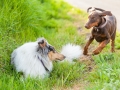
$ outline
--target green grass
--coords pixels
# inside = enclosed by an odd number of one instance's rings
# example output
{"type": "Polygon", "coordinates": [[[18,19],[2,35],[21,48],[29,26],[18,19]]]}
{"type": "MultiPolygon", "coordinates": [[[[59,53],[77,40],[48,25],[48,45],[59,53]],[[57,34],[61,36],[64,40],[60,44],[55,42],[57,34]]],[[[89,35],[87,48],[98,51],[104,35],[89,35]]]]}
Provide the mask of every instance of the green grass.
{"type": "MultiPolygon", "coordinates": [[[[110,45],[107,45],[106,47],[100,55],[93,56],[93,61],[94,59],[95,66],[91,72],[88,72],[88,69],[86,64],[81,62],[75,62],[74,64],[70,64],[66,62],[61,63],[55,62],[53,63],[54,67],[49,77],[42,80],[31,79],[31,78],[24,80],[21,75],[21,74],[16,72],[10,64],[10,56],[13,50],[19,46],[26,42],[32,41],[36,41],[37,38],[41,37],[45,37],[48,41],[51,44],[55,47],[57,51],[60,51],[62,46],[67,43],[72,43],[77,44],[82,46],[86,43],[85,38],[86,38],[85,34],[86,32],[90,32],[83,28],[85,23],[87,19],[87,15],[86,13],[82,11],[72,7],[61,0],[1,0],[0,3],[0,90],[57,90],[68,89],[68,90],[78,83],[78,88],[79,86],[87,90],[118,90],[120,87],[120,74],[119,76],[120,71],[119,58],[120,54],[119,52],[120,46],[119,41],[120,43],[120,34],[118,33],[117,32],[116,43],[116,53],[113,54],[109,52],[110,50],[110,45]],[[78,33],[77,28],[81,26],[82,30],[79,35],[78,33]],[[83,82],[87,82],[87,86],[82,84],[86,84],[83,82]]],[[[93,43],[94,46],[97,43],[93,43]]]]}
{"type": "MultiPolygon", "coordinates": [[[[0,90],[49,90],[53,88],[60,87],[64,87],[71,86],[76,80],[80,79],[84,70],[85,66],[84,64],[77,63],[77,62],[73,65],[68,64],[70,63],[58,63],[54,62],[54,68],[51,74],[50,73],[50,77],[43,80],[37,80],[31,79],[23,80],[20,73],[18,73],[14,70],[13,70],[11,65],[10,64],[10,56],[13,50],[19,46],[26,42],[32,41],[36,41],[37,38],[41,37],[45,37],[48,41],[51,44],[59,51],[64,44],[68,43],[72,43],[79,44],[84,42],[82,42],[84,38],[85,37],[81,38],[77,33],[76,27],[73,23],[78,19],[73,17],[78,13],[82,13],[82,11],[77,10],[77,9],[73,11],[74,8],[73,8],[64,2],[63,1],[53,0],[52,1],[46,0],[1,0],[0,3],[0,11],[1,9],[0,16],[0,90]]],[[[79,16],[84,17],[84,14],[79,16]]]]}
{"type": "Polygon", "coordinates": [[[119,57],[120,54],[104,53],[105,54],[101,54],[97,56],[94,56],[93,58],[95,61],[97,67],[96,68],[92,73],[91,71],[89,78],[88,78],[90,82],[94,83],[94,84],[91,88],[90,90],[103,90],[101,89],[106,90],[118,90],[120,87],[120,77],[119,73],[120,73],[119,67],[120,69],[119,60],[120,60],[119,57]]]}
{"type": "Polygon", "coordinates": [[[52,72],[49,77],[50,78],[46,78],[42,80],[32,79],[29,78],[25,80],[21,77],[20,73],[16,73],[15,71],[11,71],[11,69],[9,73],[3,73],[0,77],[1,78],[0,81],[1,79],[0,84],[0,90],[4,90],[2,89],[5,88],[5,90],[27,90],[25,89],[34,90],[32,89],[39,90],[49,90],[53,88],[59,87],[63,87],[72,85],[73,81],[74,81],[81,78],[82,74],[84,70],[85,66],[79,63],[76,63],[71,65],[70,63],[66,62],[62,63],[54,63],[54,68],[52,72]]]}
{"type": "Polygon", "coordinates": [[[115,47],[116,51],[115,53],[111,53],[110,50],[110,44],[109,44],[106,46],[101,54],[94,56],[93,55],[93,59],[96,65],[95,66],[94,70],[91,72],[89,74],[87,78],[88,82],[90,82],[89,86],[85,89],[88,90],[119,90],[120,88],[120,68],[119,70],[120,66],[119,62],[120,60],[120,53],[119,46],[120,34],[118,31],[116,36],[115,47]]]}

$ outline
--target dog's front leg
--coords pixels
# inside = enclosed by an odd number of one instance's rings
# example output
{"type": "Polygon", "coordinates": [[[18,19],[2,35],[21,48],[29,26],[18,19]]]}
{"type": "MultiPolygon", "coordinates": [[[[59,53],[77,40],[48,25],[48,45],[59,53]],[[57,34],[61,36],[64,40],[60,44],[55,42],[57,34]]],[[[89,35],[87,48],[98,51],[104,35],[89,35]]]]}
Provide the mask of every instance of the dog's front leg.
{"type": "Polygon", "coordinates": [[[105,34],[107,38],[107,39],[101,42],[96,50],[93,51],[94,56],[95,55],[99,54],[102,50],[110,41],[110,35],[108,31],[109,30],[105,30],[105,34]]]}
{"type": "Polygon", "coordinates": [[[99,54],[102,50],[110,41],[110,38],[109,40],[105,40],[99,44],[98,48],[97,49],[93,51],[94,56],[95,55],[99,54]]]}
{"type": "Polygon", "coordinates": [[[91,44],[94,39],[94,38],[95,37],[91,36],[86,44],[84,48],[83,54],[86,55],[88,54],[88,48],[90,44],[91,44]]]}

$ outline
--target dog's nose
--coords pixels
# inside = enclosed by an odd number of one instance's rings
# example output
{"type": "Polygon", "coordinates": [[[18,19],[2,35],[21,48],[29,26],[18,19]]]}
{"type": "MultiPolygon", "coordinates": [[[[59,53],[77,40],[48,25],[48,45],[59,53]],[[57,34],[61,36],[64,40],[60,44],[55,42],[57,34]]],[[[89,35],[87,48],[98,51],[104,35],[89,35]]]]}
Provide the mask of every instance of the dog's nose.
{"type": "Polygon", "coordinates": [[[67,56],[63,56],[64,60],[66,57],[67,56]]]}
{"type": "Polygon", "coordinates": [[[88,29],[88,26],[86,24],[85,27],[86,28],[88,29]]]}

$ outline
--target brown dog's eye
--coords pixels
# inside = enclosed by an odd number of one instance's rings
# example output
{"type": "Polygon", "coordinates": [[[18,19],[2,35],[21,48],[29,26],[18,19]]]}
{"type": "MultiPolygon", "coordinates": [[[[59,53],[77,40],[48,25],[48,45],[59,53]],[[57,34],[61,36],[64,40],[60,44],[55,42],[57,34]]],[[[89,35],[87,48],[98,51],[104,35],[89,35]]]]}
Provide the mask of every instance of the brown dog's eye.
{"type": "Polygon", "coordinates": [[[92,19],[95,19],[95,17],[92,17],[92,19]]]}

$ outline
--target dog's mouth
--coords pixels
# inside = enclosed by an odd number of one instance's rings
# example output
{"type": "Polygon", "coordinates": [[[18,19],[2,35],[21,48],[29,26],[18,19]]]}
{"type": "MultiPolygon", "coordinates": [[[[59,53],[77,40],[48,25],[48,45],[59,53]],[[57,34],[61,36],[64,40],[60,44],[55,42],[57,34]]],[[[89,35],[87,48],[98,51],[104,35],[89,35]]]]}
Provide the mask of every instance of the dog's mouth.
{"type": "Polygon", "coordinates": [[[92,27],[85,26],[86,29],[90,29],[92,27]]]}
{"type": "Polygon", "coordinates": [[[92,28],[93,27],[98,27],[98,24],[96,23],[92,23],[94,24],[86,25],[85,24],[85,28],[88,29],[92,28]]]}
{"type": "Polygon", "coordinates": [[[92,26],[86,25],[85,26],[86,29],[90,29],[92,26]]]}
{"type": "Polygon", "coordinates": [[[85,24],[85,28],[89,29],[93,27],[98,27],[98,22],[95,22],[91,23],[91,21],[89,21],[85,24]]]}
{"type": "Polygon", "coordinates": [[[87,23],[86,22],[85,27],[86,29],[90,29],[92,26],[87,23]]]}

